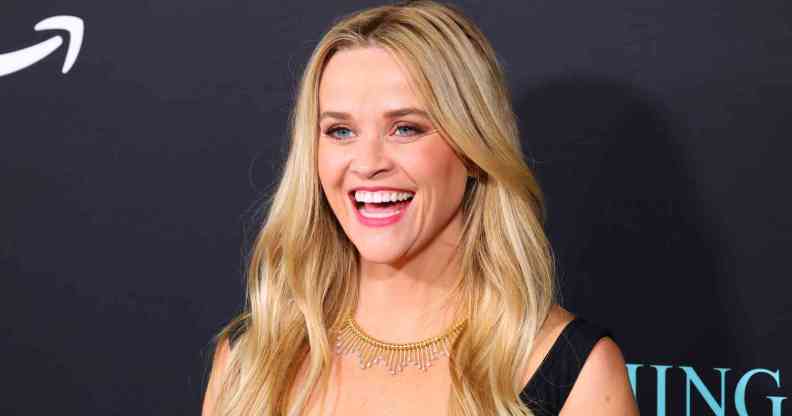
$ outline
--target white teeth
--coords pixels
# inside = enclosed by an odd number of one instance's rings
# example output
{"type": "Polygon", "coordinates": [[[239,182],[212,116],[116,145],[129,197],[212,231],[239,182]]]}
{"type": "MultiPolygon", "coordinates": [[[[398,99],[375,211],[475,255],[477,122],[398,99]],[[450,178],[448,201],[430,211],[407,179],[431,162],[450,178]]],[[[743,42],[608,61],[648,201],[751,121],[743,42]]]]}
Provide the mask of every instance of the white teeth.
{"type": "Polygon", "coordinates": [[[376,192],[356,191],[354,195],[355,201],[359,202],[372,203],[393,202],[406,200],[413,197],[415,194],[408,192],[400,192],[380,191],[376,192]]]}

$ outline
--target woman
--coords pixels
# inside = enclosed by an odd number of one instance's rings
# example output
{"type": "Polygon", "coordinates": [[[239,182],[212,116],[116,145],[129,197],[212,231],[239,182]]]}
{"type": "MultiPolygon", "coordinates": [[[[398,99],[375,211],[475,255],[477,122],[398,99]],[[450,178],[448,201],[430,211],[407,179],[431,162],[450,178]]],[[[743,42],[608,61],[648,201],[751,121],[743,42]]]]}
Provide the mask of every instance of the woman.
{"type": "Polygon", "coordinates": [[[284,173],[251,253],[245,311],[216,336],[217,348],[204,402],[204,415],[441,415],[583,415],[637,415],[620,350],[604,330],[563,310],[556,302],[553,257],[542,227],[544,205],[536,180],[524,161],[504,77],[489,43],[473,23],[453,8],[426,0],[364,10],[338,21],[318,44],[303,74],[291,123],[292,142],[284,173]]]}

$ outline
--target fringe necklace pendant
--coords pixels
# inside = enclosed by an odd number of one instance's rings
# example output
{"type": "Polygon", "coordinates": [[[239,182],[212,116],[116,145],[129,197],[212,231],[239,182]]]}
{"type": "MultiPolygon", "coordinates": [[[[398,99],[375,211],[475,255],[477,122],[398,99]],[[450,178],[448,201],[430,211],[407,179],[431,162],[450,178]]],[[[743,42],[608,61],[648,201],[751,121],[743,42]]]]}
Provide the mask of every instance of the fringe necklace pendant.
{"type": "Polygon", "coordinates": [[[453,326],[446,334],[426,339],[418,342],[403,344],[387,343],[371,337],[364,333],[351,316],[346,318],[337,332],[336,351],[343,355],[356,351],[362,369],[368,368],[375,364],[384,365],[392,375],[398,374],[407,366],[412,365],[417,366],[420,370],[427,371],[433,361],[441,355],[449,356],[450,348],[454,338],[461,330],[467,320],[463,319],[453,326]]]}

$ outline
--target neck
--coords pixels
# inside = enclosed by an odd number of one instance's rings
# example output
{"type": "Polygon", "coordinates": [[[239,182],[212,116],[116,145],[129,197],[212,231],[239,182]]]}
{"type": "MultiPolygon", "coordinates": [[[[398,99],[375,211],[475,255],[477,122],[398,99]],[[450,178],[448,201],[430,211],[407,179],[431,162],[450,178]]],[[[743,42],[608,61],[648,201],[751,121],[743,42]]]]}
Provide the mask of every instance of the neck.
{"type": "Polygon", "coordinates": [[[353,316],[359,327],[369,335],[382,341],[396,343],[409,343],[444,334],[462,317],[460,308],[462,298],[456,290],[461,278],[458,250],[455,244],[443,243],[447,239],[438,239],[418,255],[401,264],[381,264],[369,262],[361,258],[359,273],[360,279],[357,308],[353,316]]]}

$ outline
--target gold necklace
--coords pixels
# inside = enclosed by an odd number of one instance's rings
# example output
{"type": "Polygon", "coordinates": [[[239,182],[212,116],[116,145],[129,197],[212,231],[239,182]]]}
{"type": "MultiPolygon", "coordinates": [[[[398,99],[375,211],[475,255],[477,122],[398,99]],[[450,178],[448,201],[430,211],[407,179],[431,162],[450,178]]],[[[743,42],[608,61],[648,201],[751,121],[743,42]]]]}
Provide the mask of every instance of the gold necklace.
{"type": "Polygon", "coordinates": [[[401,372],[405,367],[411,364],[426,372],[433,361],[441,355],[448,356],[453,339],[461,330],[466,321],[464,319],[455,324],[446,334],[426,339],[418,342],[401,344],[383,342],[367,335],[357,324],[350,315],[343,322],[337,334],[336,351],[340,354],[347,354],[351,352],[357,352],[360,366],[363,370],[375,364],[383,365],[394,375],[401,372]]]}

